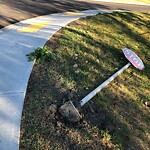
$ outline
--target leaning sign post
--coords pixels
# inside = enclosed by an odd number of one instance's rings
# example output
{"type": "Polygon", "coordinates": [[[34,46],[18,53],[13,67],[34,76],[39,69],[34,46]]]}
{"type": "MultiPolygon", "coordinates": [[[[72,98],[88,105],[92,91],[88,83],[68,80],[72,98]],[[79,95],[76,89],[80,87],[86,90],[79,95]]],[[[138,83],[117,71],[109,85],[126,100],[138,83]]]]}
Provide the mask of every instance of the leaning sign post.
{"type": "MultiPolygon", "coordinates": [[[[99,92],[107,85],[113,80],[121,73],[126,69],[132,64],[135,67],[140,70],[143,70],[144,69],[144,65],[141,59],[131,50],[127,48],[126,48],[122,49],[122,50],[125,56],[129,61],[129,63],[128,63],[124,66],[118,71],[109,78],[95,89],[86,96],[81,100],[80,100],[79,104],[79,108],[83,106],[84,105],[99,92]]],[[[80,120],[81,118],[81,116],[78,110],[71,101],[68,101],[59,108],[59,113],[60,111],[61,115],[67,119],[72,122],[76,122],[80,120]]]]}

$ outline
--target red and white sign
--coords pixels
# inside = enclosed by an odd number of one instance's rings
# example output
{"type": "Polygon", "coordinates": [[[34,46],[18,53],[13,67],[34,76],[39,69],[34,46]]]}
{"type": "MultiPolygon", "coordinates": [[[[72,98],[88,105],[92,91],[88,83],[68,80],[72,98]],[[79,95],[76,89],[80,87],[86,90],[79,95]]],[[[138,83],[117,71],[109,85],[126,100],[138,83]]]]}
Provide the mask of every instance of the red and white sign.
{"type": "Polygon", "coordinates": [[[141,59],[131,50],[127,48],[125,48],[124,47],[123,52],[125,56],[132,64],[132,65],[141,70],[145,69],[144,68],[144,65],[141,59]]]}

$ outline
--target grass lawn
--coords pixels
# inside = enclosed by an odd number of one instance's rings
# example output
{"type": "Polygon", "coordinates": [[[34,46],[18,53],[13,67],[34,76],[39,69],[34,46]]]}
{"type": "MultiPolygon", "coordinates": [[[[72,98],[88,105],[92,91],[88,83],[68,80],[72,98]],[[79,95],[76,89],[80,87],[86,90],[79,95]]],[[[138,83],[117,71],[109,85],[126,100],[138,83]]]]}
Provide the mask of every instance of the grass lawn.
{"type": "Polygon", "coordinates": [[[30,149],[41,150],[98,150],[102,149],[139,150],[148,150],[150,146],[150,109],[144,103],[150,100],[150,84],[149,80],[150,76],[150,21],[150,14],[142,13],[115,12],[111,14],[99,14],[95,16],[81,19],[71,23],[56,33],[46,44],[53,57],[50,61],[41,63],[36,63],[31,74],[24,106],[22,118],[21,131],[20,150],[26,150],[30,149]],[[128,62],[125,58],[121,49],[127,47],[131,49],[144,61],[145,68],[142,72],[131,66],[107,86],[88,103],[82,108],[81,113],[84,117],[79,123],[70,123],[63,119],[57,111],[55,107],[59,108],[66,101],[71,100],[76,103],[123,66],[128,62]]]}

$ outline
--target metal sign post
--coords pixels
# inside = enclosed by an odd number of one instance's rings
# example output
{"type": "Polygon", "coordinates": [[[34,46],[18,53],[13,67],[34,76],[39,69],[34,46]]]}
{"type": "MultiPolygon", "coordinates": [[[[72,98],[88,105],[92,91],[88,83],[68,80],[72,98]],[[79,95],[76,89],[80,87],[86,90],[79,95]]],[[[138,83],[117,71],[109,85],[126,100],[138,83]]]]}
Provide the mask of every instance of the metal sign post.
{"type": "MultiPolygon", "coordinates": [[[[107,85],[113,80],[121,73],[131,65],[131,64],[137,68],[141,70],[145,69],[144,68],[144,65],[141,59],[131,50],[127,48],[125,48],[124,47],[123,52],[125,56],[129,61],[129,63],[128,63],[113,75],[108,79],[100,85],[86,96],[79,102],[80,107],[82,107],[84,105],[91,99],[107,85]]],[[[76,122],[80,120],[81,119],[81,115],[79,113],[78,109],[76,109],[76,108],[71,101],[69,101],[67,102],[59,108],[59,111],[62,115],[64,117],[70,121],[72,122],[76,122]]]]}
{"type": "Polygon", "coordinates": [[[81,100],[80,103],[81,107],[86,103],[93,97],[102,89],[106,86],[113,80],[121,73],[131,65],[131,64],[137,68],[141,70],[145,69],[144,68],[144,65],[141,59],[131,50],[127,48],[126,48],[122,49],[122,50],[125,56],[129,61],[129,63],[127,64],[118,71],[108,79],[100,85],[94,90],[81,100]]]}

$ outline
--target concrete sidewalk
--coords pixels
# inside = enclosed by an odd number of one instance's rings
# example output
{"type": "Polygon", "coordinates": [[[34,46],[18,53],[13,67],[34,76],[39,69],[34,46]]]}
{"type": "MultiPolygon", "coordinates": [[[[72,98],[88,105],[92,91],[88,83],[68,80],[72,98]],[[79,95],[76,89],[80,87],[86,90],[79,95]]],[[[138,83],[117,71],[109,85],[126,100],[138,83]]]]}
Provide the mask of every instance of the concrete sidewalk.
{"type": "Polygon", "coordinates": [[[39,47],[43,47],[47,40],[57,31],[63,26],[64,26],[70,22],[80,18],[92,15],[99,13],[104,13],[108,11],[96,10],[89,10],[85,11],[73,13],[68,12],[64,13],[60,13],[42,16],[35,18],[23,21],[13,25],[11,25],[1,30],[0,31],[0,150],[18,150],[19,148],[20,125],[21,119],[22,110],[27,86],[29,78],[34,62],[28,62],[26,55],[27,54],[34,51],[35,48],[39,47]]]}

